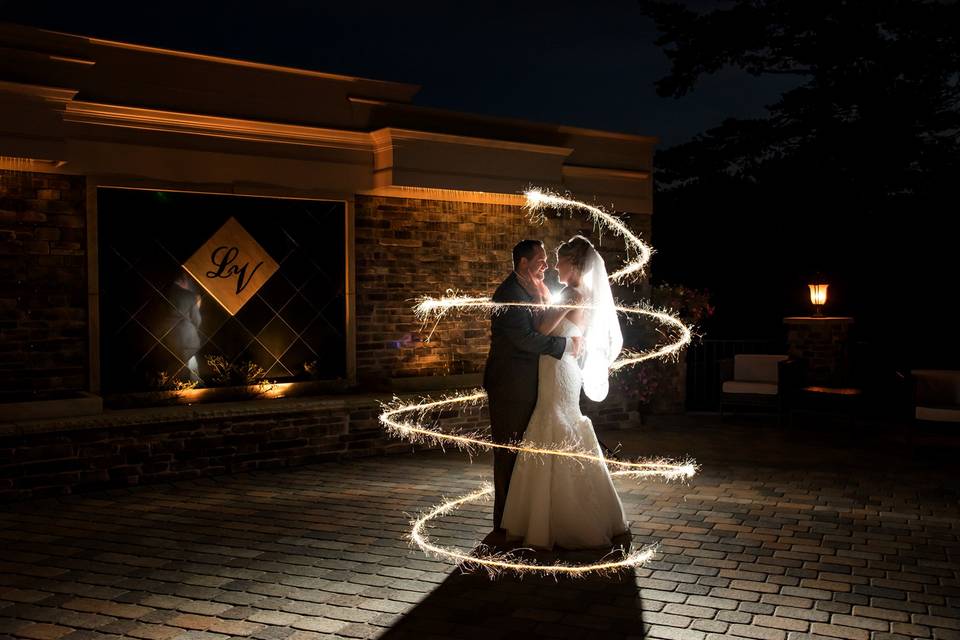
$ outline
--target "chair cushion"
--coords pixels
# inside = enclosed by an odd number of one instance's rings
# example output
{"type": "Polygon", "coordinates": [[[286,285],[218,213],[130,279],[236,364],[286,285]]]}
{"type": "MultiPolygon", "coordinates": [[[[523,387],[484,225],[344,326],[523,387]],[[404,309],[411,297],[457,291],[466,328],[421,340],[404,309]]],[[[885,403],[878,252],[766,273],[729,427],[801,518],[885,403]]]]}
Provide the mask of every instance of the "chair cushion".
{"type": "Polygon", "coordinates": [[[752,382],[730,381],[725,381],[722,386],[722,392],[734,394],[778,395],[778,385],[774,383],[752,382]]]}
{"type": "Polygon", "coordinates": [[[960,422],[960,406],[942,407],[937,407],[917,406],[915,415],[917,420],[922,420],[942,422],[960,422]]]}
{"type": "Polygon", "coordinates": [[[786,360],[788,356],[784,355],[754,354],[739,354],[734,357],[734,380],[738,382],[759,382],[776,384],[778,380],[778,363],[786,360]]]}

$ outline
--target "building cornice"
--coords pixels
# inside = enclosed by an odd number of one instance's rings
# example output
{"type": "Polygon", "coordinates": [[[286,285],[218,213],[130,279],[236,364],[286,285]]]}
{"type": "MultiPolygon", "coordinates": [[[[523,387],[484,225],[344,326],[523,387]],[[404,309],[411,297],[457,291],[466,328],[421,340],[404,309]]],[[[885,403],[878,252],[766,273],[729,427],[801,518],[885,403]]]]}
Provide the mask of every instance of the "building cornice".
{"type": "Polygon", "coordinates": [[[67,122],[186,134],[276,144],[287,144],[368,151],[373,150],[370,133],[295,125],[169,111],[80,101],[67,103],[63,116],[67,122]]]}
{"type": "Polygon", "coordinates": [[[0,80],[0,92],[9,93],[56,102],[67,102],[73,100],[79,90],[63,88],[13,82],[0,80]]]}
{"type": "Polygon", "coordinates": [[[154,53],[166,56],[183,58],[285,74],[305,76],[315,78],[333,80],[340,82],[363,83],[393,87],[401,89],[413,95],[420,89],[421,85],[337,74],[312,70],[230,58],[168,49],[96,38],[86,38],[91,44],[134,51],[154,53]]]}
{"type": "MultiPolygon", "coordinates": [[[[289,75],[294,75],[340,82],[389,88],[411,98],[420,90],[420,85],[416,84],[352,76],[251,61],[206,54],[182,51],[93,37],[47,29],[37,29],[15,25],[1,25],[25,33],[45,34],[69,43],[85,44],[112,49],[155,54],[171,58],[186,59],[289,75]]],[[[94,65],[95,61],[73,56],[35,52],[41,55],[49,55],[50,58],[62,61],[94,65]]]]}
{"type": "Polygon", "coordinates": [[[562,168],[562,173],[564,177],[577,178],[589,178],[612,179],[642,181],[649,180],[651,173],[648,171],[643,171],[616,169],[575,165],[564,165],[562,168]]]}
{"type": "Polygon", "coordinates": [[[541,130],[547,130],[564,134],[578,135],[597,138],[614,139],[627,142],[647,144],[655,144],[659,141],[657,137],[572,126],[524,120],[523,119],[483,115],[472,113],[448,110],[380,99],[374,99],[361,96],[349,96],[348,100],[352,103],[360,105],[377,106],[408,112],[473,120],[541,130]]]}
{"type": "Polygon", "coordinates": [[[37,49],[14,46],[0,46],[0,55],[7,56],[17,59],[25,59],[31,61],[48,61],[61,62],[70,64],[90,67],[96,65],[95,61],[75,56],[70,56],[37,49]]]}
{"type": "Polygon", "coordinates": [[[398,142],[427,142],[454,145],[462,145],[482,147],[501,150],[519,151],[523,152],[567,157],[573,152],[572,148],[465,136],[454,135],[388,127],[371,132],[375,150],[380,151],[393,146],[398,142]]]}

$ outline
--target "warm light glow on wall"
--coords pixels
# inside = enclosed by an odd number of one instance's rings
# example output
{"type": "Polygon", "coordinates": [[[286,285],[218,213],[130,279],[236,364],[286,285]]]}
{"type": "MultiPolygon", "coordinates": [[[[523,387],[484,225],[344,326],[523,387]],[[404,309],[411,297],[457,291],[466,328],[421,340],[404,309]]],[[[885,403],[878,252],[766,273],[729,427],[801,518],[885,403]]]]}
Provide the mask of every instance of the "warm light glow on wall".
{"type": "Polygon", "coordinates": [[[64,161],[17,157],[0,155],[0,169],[16,171],[47,171],[58,168],[67,163],[64,161]]]}
{"type": "MultiPolygon", "coordinates": [[[[284,398],[296,383],[288,382],[281,383],[264,381],[263,382],[245,387],[246,394],[251,397],[262,398],[284,398]]],[[[174,392],[174,397],[183,403],[188,404],[209,400],[224,393],[225,389],[214,387],[205,387],[203,388],[188,388],[180,389],[174,392]]]]}

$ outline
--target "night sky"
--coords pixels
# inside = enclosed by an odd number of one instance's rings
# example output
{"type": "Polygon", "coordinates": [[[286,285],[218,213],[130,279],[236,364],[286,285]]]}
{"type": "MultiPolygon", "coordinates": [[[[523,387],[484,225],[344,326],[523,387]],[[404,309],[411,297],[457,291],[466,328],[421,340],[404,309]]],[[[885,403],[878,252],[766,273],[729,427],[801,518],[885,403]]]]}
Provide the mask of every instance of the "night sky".
{"type": "Polygon", "coordinates": [[[761,79],[729,69],[704,80],[694,93],[680,99],[657,97],[653,83],[668,72],[667,58],[655,44],[656,28],[632,0],[525,2],[360,2],[272,1],[131,3],[127,2],[60,3],[47,1],[15,2],[0,0],[0,19],[77,34],[343,74],[420,84],[423,88],[415,99],[418,104],[462,111],[658,136],[663,147],[682,142],[729,117],[764,116],[765,110],[793,80],[786,78],[761,79]]]}

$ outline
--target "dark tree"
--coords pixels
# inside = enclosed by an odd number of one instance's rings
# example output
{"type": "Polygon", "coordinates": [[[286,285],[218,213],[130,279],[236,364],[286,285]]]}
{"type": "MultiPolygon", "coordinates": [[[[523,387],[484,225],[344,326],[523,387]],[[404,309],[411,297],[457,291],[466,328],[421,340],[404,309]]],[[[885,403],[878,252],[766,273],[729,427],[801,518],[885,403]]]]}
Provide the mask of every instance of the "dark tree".
{"type": "Polygon", "coordinates": [[[777,331],[782,314],[804,312],[803,285],[813,272],[822,271],[832,279],[836,311],[856,315],[863,340],[901,365],[940,364],[957,357],[957,338],[921,330],[904,312],[917,308],[947,322],[957,287],[957,237],[952,232],[955,187],[960,169],[960,3],[907,0],[736,0],[711,11],[697,11],[677,2],[641,0],[662,33],[658,41],[672,64],[671,73],[656,84],[660,96],[678,97],[694,91],[701,77],[731,66],[757,76],[772,74],[796,76],[796,85],[768,108],[768,118],[750,120],[734,119],[657,155],[655,236],[663,258],[654,268],[660,277],[713,287],[718,297],[717,334],[730,337],[777,331]]]}

